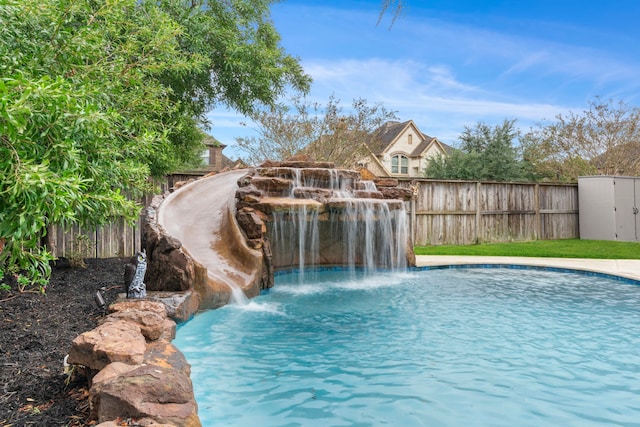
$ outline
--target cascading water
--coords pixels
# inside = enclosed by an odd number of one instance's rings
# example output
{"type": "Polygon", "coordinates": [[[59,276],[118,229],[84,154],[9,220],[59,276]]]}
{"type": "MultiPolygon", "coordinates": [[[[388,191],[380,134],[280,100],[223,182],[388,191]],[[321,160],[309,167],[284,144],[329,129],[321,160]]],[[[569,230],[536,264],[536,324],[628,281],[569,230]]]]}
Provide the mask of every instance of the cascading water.
{"type": "Polygon", "coordinates": [[[369,180],[363,180],[361,182],[365,191],[377,191],[377,188],[374,182],[369,180]]]}
{"type": "Polygon", "coordinates": [[[352,272],[360,264],[366,273],[372,272],[380,269],[388,269],[397,270],[406,268],[406,256],[404,246],[407,238],[406,215],[404,209],[389,209],[389,205],[382,201],[373,199],[351,199],[344,199],[344,209],[340,211],[334,211],[330,219],[334,231],[338,234],[345,236],[346,243],[343,247],[343,257],[352,272]]]}
{"type": "Polygon", "coordinates": [[[311,271],[316,264],[319,251],[318,210],[309,208],[304,205],[279,210],[273,212],[272,240],[277,242],[274,249],[274,255],[282,264],[297,267],[300,272],[300,280],[304,280],[305,269],[309,267],[311,271]]]}
{"type": "Polygon", "coordinates": [[[271,211],[270,238],[273,243],[273,263],[281,268],[298,268],[301,282],[317,265],[338,265],[347,267],[353,274],[360,266],[366,274],[382,269],[404,269],[407,265],[407,217],[402,201],[370,197],[378,190],[373,182],[356,179],[353,174],[346,174],[336,169],[320,169],[281,168],[274,174],[280,179],[288,179],[291,187],[278,200],[278,207],[271,211]],[[305,203],[302,198],[320,200],[314,204],[305,203]]]}

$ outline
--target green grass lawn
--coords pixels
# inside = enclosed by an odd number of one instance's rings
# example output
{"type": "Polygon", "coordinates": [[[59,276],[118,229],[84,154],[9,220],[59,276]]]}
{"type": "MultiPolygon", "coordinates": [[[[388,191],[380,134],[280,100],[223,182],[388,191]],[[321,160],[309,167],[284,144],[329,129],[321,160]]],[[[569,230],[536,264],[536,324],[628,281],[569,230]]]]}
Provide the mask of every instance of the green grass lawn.
{"type": "Polygon", "coordinates": [[[632,242],[604,241],[596,240],[565,239],[567,240],[547,240],[524,242],[494,243],[489,244],[467,245],[419,246],[414,247],[416,255],[464,255],[542,257],[573,258],[614,259],[640,259],[640,243],[632,242]]]}

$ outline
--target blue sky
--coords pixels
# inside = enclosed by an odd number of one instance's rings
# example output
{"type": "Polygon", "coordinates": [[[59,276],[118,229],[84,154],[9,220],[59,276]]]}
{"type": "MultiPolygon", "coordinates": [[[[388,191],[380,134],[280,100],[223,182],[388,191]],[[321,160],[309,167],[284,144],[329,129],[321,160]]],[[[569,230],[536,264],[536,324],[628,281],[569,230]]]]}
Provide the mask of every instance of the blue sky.
{"type": "MultiPolygon", "coordinates": [[[[299,57],[305,70],[314,80],[308,99],[325,104],[333,93],[348,108],[354,98],[364,98],[371,104],[378,102],[395,111],[401,121],[412,119],[423,132],[454,146],[464,126],[472,126],[481,121],[490,124],[501,124],[504,119],[517,119],[517,126],[525,131],[544,120],[552,120],[556,115],[583,111],[594,98],[622,100],[631,105],[640,105],[640,0],[581,1],[547,0],[464,1],[448,0],[409,0],[404,12],[389,29],[392,14],[387,14],[381,25],[376,25],[380,9],[380,1],[322,1],[288,0],[272,6],[272,18],[282,38],[282,45],[289,54],[299,57]]],[[[225,155],[235,158],[242,154],[233,148],[236,137],[255,135],[255,126],[244,117],[220,107],[209,114],[213,127],[210,133],[226,145],[225,155]]]]}

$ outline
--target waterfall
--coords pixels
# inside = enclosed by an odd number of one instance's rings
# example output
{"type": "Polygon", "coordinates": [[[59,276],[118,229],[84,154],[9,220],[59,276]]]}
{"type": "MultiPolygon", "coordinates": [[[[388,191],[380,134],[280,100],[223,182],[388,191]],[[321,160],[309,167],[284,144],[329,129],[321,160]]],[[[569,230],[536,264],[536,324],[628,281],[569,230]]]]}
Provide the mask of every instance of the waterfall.
{"type": "Polygon", "coordinates": [[[293,206],[273,212],[273,241],[277,242],[272,249],[274,258],[278,259],[280,264],[287,267],[298,267],[300,280],[304,280],[306,268],[312,271],[316,266],[319,251],[318,210],[309,208],[304,204],[303,206],[293,206]]]}
{"type": "Polygon", "coordinates": [[[364,181],[361,181],[364,190],[369,191],[377,191],[377,188],[374,182],[372,181],[366,180],[362,180],[364,181]]]}
{"type": "Polygon", "coordinates": [[[274,265],[278,268],[297,268],[301,282],[320,265],[345,266],[354,274],[360,269],[369,274],[382,269],[403,270],[407,265],[407,217],[402,200],[384,200],[372,181],[360,181],[356,172],[325,168],[283,168],[278,169],[275,174],[281,178],[291,180],[287,197],[277,197],[276,207],[271,209],[271,224],[270,228],[274,265]]]}
{"type": "Polygon", "coordinates": [[[292,169],[292,184],[290,190],[289,197],[294,197],[294,190],[298,188],[302,188],[303,187],[302,180],[301,169],[297,168],[293,168],[295,169],[292,169]]]}
{"type": "Polygon", "coordinates": [[[330,219],[334,232],[345,237],[345,245],[343,245],[343,257],[350,271],[354,271],[359,264],[366,274],[382,269],[400,270],[406,268],[406,260],[405,247],[407,240],[406,214],[404,209],[398,209],[390,210],[388,205],[382,201],[370,199],[349,199],[345,201],[345,209],[341,211],[333,211],[330,219]]]}

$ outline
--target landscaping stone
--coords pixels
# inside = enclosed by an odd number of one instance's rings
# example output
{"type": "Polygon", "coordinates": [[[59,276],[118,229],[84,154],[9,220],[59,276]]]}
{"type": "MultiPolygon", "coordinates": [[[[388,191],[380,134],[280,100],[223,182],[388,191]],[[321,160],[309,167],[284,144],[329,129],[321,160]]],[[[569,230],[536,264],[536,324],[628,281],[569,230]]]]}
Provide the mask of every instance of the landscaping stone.
{"type": "Polygon", "coordinates": [[[101,370],[111,362],[121,362],[129,364],[138,364],[142,362],[146,346],[146,342],[139,326],[129,321],[120,320],[105,323],[90,331],[81,334],[73,340],[68,359],[68,363],[87,367],[93,370],[101,370]]]}
{"type": "Polygon", "coordinates": [[[183,292],[148,292],[148,299],[160,302],[165,306],[168,316],[176,322],[180,323],[185,322],[192,318],[194,314],[198,311],[200,304],[200,299],[198,293],[191,290],[183,292]]]}
{"type": "Polygon", "coordinates": [[[266,226],[254,209],[248,208],[242,208],[237,212],[236,217],[239,225],[245,232],[247,239],[262,239],[264,234],[266,231],[266,226]]]}
{"type": "Polygon", "coordinates": [[[374,179],[375,186],[379,189],[385,187],[397,187],[399,184],[398,180],[393,178],[377,178],[379,179],[374,179]]]}
{"type": "MultiPolygon", "coordinates": [[[[178,427],[174,424],[158,423],[154,420],[147,418],[132,420],[136,426],[145,427],[178,427]]],[[[125,425],[121,419],[116,421],[107,421],[96,425],[95,427],[117,427],[125,425]]]]}
{"type": "Polygon", "coordinates": [[[149,245],[147,275],[145,279],[148,291],[185,291],[189,289],[192,279],[195,275],[196,266],[192,259],[182,250],[180,242],[176,239],[164,235],[157,239],[158,244],[154,247],[149,245]]]}
{"type": "Polygon", "coordinates": [[[139,326],[144,337],[148,340],[156,340],[165,332],[165,324],[164,322],[166,317],[157,313],[152,311],[134,310],[127,310],[125,311],[117,311],[108,315],[108,316],[103,319],[103,323],[112,322],[116,322],[121,320],[131,322],[139,326]]]}
{"type": "Polygon", "coordinates": [[[410,188],[398,187],[380,187],[379,191],[385,199],[398,199],[408,201],[413,197],[413,192],[410,188]]]}
{"type": "Polygon", "coordinates": [[[379,191],[363,190],[356,190],[353,195],[357,198],[366,198],[383,199],[384,197],[383,193],[379,191]]]}
{"type": "Polygon", "coordinates": [[[172,341],[176,336],[177,325],[176,322],[166,317],[163,322],[163,331],[158,340],[172,341]]]}
{"type": "Polygon", "coordinates": [[[146,311],[155,313],[163,317],[167,316],[167,307],[161,302],[155,301],[151,301],[147,299],[138,299],[136,300],[127,299],[115,302],[109,306],[109,311],[113,313],[116,312],[139,311],[146,311]]]}
{"type": "Polygon", "coordinates": [[[111,420],[121,417],[129,417],[136,418],[147,417],[155,420],[160,423],[170,423],[178,426],[192,427],[201,425],[197,413],[197,407],[193,394],[191,381],[188,376],[176,369],[156,364],[151,363],[138,365],[129,370],[123,370],[111,376],[105,376],[105,381],[94,381],[90,391],[92,415],[100,422],[111,420]]]}
{"type": "Polygon", "coordinates": [[[165,316],[169,311],[163,302],[144,299],[119,301],[110,306],[111,312],[98,327],[77,337],[73,342],[68,360],[70,364],[83,365],[98,373],[93,376],[89,393],[90,417],[107,426],[118,425],[114,420],[131,419],[138,425],[188,427],[197,427],[201,425],[198,416],[190,378],[190,366],[182,354],[170,341],[175,337],[176,323],[165,316]]]}
{"type": "Polygon", "coordinates": [[[282,178],[274,177],[254,177],[252,180],[252,184],[259,190],[263,191],[267,194],[273,196],[286,196],[289,192],[291,188],[292,184],[291,180],[282,178]]]}

